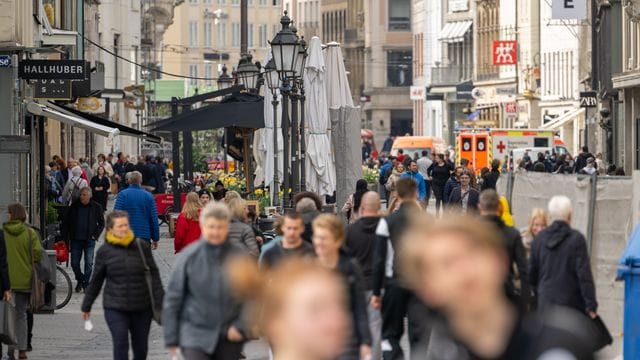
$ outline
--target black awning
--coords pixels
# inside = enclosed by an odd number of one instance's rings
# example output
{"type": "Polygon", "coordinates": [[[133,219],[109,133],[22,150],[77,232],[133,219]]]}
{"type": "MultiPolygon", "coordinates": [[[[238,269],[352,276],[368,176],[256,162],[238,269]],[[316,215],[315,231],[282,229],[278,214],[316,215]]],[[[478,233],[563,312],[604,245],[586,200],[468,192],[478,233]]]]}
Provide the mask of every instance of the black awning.
{"type": "Polygon", "coordinates": [[[262,97],[247,94],[243,94],[239,96],[232,96],[219,103],[205,106],[195,110],[184,112],[174,117],[159,121],[152,131],[165,131],[170,132],[193,131],[232,127],[255,129],[264,128],[264,103],[262,97]]]}
{"type": "Polygon", "coordinates": [[[90,114],[65,106],[59,106],[70,113],[88,120],[94,123],[109,127],[116,128],[120,131],[120,135],[136,137],[154,143],[162,143],[162,138],[158,136],[139,130],[106,119],[90,114]]]}

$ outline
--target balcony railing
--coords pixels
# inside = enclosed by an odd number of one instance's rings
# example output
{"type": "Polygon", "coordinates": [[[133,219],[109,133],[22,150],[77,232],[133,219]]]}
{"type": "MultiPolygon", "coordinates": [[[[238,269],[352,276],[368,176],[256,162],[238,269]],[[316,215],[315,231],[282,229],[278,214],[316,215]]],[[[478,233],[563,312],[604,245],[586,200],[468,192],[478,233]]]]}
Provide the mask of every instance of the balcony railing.
{"type": "Polygon", "coordinates": [[[472,77],[472,66],[450,65],[446,66],[435,67],[431,68],[431,85],[454,85],[469,79],[472,77]]]}

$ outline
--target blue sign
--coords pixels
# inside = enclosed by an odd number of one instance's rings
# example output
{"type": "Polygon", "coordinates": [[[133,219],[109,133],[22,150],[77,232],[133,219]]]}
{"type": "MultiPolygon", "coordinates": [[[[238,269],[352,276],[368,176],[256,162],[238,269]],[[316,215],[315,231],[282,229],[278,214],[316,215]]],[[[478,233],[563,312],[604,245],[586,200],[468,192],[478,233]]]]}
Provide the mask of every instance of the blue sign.
{"type": "Polygon", "coordinates": [[[0,68],[9,67],[11,66],[11,55],[0,55],[0,68]]]}

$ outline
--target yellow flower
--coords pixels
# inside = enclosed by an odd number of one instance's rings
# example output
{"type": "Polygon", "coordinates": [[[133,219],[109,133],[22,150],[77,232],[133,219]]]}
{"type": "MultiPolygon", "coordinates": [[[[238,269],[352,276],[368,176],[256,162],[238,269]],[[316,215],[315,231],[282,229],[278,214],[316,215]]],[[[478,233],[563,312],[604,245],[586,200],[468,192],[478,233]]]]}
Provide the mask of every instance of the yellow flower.
{"type": "Polygon", "coordinates": [[[263,190],[259,188],[257,189],[256,189],[254,193],[256,194],[254,195],[261,196],[262,196],[264,192],[263,191],[263,190]]]}

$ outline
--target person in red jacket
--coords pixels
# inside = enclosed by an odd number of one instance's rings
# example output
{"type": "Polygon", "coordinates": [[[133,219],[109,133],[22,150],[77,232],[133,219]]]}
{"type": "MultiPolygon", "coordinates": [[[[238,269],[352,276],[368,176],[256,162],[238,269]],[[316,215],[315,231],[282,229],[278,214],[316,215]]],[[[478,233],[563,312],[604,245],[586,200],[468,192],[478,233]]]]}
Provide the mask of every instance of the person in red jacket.
{"type": "Polygon", "coordinates": [[[199,217],[202,206],[198,194],[194,192],[189,192],[186,197],[186,201],[180,214],[177,220],[174,242],[175,253],[178,253],[190,244],[201,238],[201,232],[199,224],[199,217]]]}

